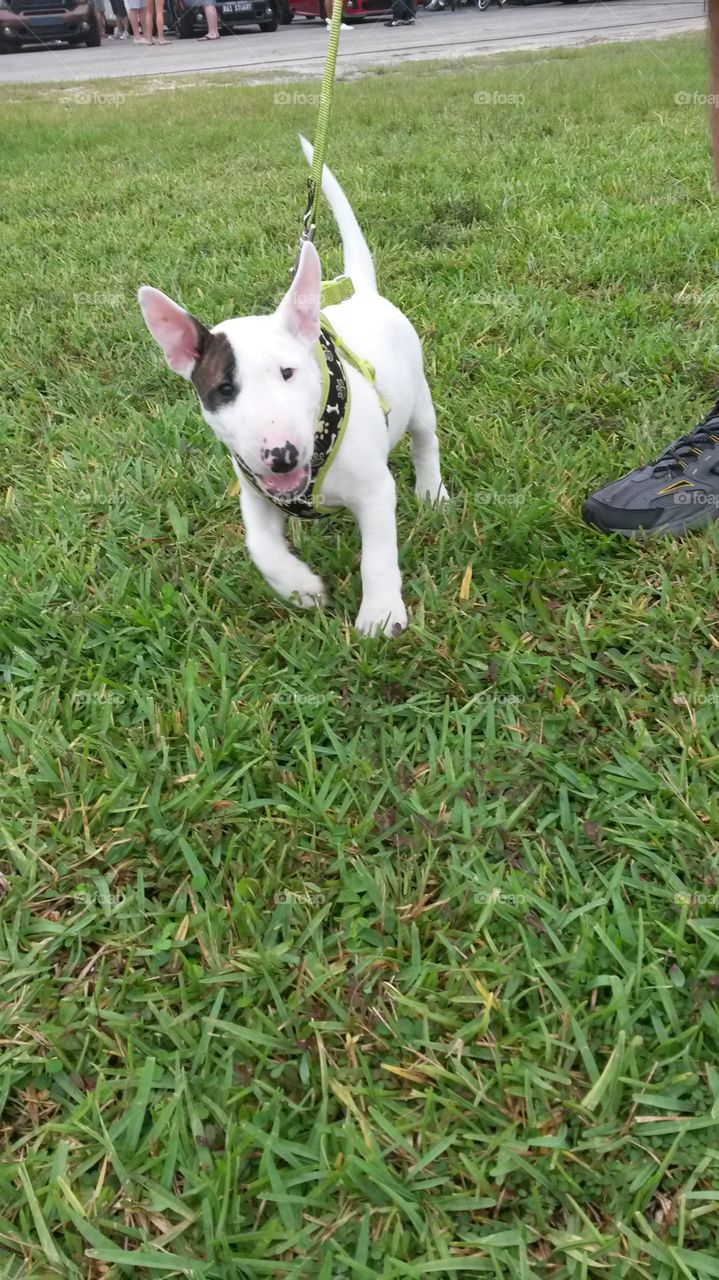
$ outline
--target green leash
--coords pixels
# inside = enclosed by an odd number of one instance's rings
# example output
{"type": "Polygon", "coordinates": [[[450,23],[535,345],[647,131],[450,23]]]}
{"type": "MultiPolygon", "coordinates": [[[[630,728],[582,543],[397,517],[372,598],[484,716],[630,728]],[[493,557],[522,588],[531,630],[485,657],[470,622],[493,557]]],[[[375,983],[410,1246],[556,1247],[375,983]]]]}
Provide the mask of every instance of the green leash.
{"type": "MultiPolygon", "coordinates": [[[[333,8],[313,152],[313,160],[308,181],[308,195],[296,260],[290,274],[291,278],[295,276],[303,245],[307,241],[314,241],[321,190],[322,174],[325,162],[337,56],[343,12],[343,0],[333,0],[333,8]]],[[[336,345],[344,356],[374,387],[384,414],[388,418],[390,407],[375,385],[375,370],[371,363],[358,357],[343,341],[324,316],[323,323],[330,332],[336,345]]],[[[354,287],[350,278],[344,275],[321,283],[321,308],[343,302],[353,295],[354,287]]]]}
{"type": "Polygon", "coordinates": [[[334,0],[323,80],[322,84],[311,171],[308,181],[308,196],[297,256],[291,275],[295,274],[303,244],[307,240],[313,241],[316,229],[322,177],[325,160],[335,76],[336,61],[343,13],[343,0],[334,0]]]}

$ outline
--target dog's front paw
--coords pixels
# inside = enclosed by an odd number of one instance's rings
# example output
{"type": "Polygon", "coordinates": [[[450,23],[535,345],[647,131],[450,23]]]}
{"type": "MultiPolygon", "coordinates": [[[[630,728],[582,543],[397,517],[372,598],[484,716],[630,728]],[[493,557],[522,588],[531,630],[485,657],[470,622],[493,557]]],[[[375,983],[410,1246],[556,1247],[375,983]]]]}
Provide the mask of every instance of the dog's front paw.
{"type": "Polygon", "coordinates": [[[270,583],[277,592],[291,603],[306,609],[326,604],[328,599],[328,594],[322,579],[303,566],[301,571],[294,572],[291,576],[276,579],[270,583]]]}
{"type": "Polygon", "coordinates": [[[415,494],[421,501],[425,501],[435,505],[439,505],[449,501],[450,496],[444,485],[441,482],[438,488],[431,487],[426,483],[418,481],[415,488],[415,494]]]}
{"type": "Polygon", "coordinates": [[[408,620],[407,611],[400,596],[393,602],[388,602],[378,605],[369,605],[363,602],[355,624],[356,630],[362,634],[371,636],[382,633],[390,637],[398,635],[406,628],[408,620]]]}

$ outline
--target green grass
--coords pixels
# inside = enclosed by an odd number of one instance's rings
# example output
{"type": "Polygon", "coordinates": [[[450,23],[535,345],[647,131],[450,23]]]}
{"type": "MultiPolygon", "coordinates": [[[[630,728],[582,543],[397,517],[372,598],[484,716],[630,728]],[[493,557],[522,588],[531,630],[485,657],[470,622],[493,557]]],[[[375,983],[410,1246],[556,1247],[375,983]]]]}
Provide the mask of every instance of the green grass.
{"type": "MultiPolygon", "coordinates": [[[[246,557],[230,468],[185,386],[164,368],[133,301],[139,282],[156,283],[210,322],[275,305],[284,287],[303,205],[305,172],[294,134],[313,130],[313,107],[274,105],[275,88],[100,86],[125,100],[76,106],[50,90],[3,90],[0,306],[2,589],[0,1076],[0,1274],[6,1276],[328,1280],[480,1275],[513,1279],[718,1278],[719,1148],[719,692],[718,533],[637,546],[603,540],[580,523],[584,493],[654,452],[704,412],[717,365],[717,219],[703,107],[674,102],[674,94],[705,92],[705,50],[693,39],[479,63],[450,73],[421,66],[340,86],[330,155],[374,248],[382,286],[417,323],[438,408],[451,506],[444,512],[416,507],[406,445],[397,450],[401,560],[412,625],[398,641],[359,641],[350,627],[358,607],[358,538],[349,518],[292,531],[303,555],[335,588],[325,613],[302,614],[275,600],[246,557]],[[523,104],[474,102],[475,93],[523,96],[523,104]]],[[[340,267],[334,230],[326,213],[318,237],[331,274],[340,267]]]]}

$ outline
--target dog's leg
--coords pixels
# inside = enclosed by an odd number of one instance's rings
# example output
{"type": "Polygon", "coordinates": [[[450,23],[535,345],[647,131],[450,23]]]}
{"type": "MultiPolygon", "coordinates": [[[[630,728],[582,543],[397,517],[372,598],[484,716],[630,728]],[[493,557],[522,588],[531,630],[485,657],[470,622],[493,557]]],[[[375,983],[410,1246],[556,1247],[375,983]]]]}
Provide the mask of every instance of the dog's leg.
{"type": "Polygon", "coordinates": [[[440,470],[439,447],[436,431],[436,415],[429,388],[423,377],[408,427],[416,478],[415,491],[418,497],[435,502],[446,501],[449,496],[443,484],[440,470]]]}
{"type": "Polygon", "coordinates": [[[322,579],[314,574],[303,562],[290,552],[284,538],[285,517],[283,513],[257,493],[245,482],[241,481],[240,503],[246,532],[246,544],[251,558],[271,587],[282,597],[291,599],[302,607],[307,608],[326,601],[327,595],[322,579]]]}
{"type": "Polygon", "coordinates": [[[395,484],[389,469],[385,467],[376,480],[366,483],[362,496],[354,499],[349,505],[359,525],[362,542],[361,561],[362,603],[355,625],[359,632],[370,635],[381,631],[390,636],[398,634],[407,626],[407,614],[401,595],[401,578],[398,561],[395,511],[397,506],[395,484]]]}

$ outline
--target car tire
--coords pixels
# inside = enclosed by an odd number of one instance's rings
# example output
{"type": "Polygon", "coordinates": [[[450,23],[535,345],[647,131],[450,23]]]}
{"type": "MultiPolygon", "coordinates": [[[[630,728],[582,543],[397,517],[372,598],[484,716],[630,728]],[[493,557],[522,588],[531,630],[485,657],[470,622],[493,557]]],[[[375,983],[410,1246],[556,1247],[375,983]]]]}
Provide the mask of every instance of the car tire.
{"type": "Polygon", "coordinates": [[[96,48],[101,46],[101,36],[99,26],[96,21],[84,42],[87,48],[96,48]]]}
{"type": "Polygon", "coordinates": [[[289,4],[289,0],[274,0],[274,9],[277,20],[282,25],[289,25],[292,21],[294,17],[294,13],[289,4]]]}
{"type": "Polygon", "coordinates": [[[278,28],[278,23],[276,19],[272,19],[272,20],[258,24],[259,28],[262,33],[269,33],[276,32],[278,28]]]}
{"type": "Polygon", "coordinates": [[[176,22],[176,30],[179,39],[188,39],[192,38],[194,34],[193,13],[191,11],[178,15],[176,22]]]}

